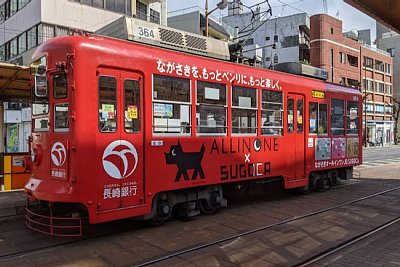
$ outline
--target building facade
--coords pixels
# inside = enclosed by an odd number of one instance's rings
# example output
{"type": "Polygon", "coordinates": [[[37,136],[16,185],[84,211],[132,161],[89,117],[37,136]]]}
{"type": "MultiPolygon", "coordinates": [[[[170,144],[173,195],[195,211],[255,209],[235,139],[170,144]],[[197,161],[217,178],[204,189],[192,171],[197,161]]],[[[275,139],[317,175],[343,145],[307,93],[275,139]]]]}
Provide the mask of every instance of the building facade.
{"type": "MultiPolygon", "coordinates": [[[[48,39],[59,36],[73,35],[78,31],[92,33],[106,25],[124,16],[131,16],[157,24],[166,25],[167,13],[167,0],[162,0],[0,0],[0,60],[20,65],[29,65],[31,57],[37,47],[48,39]]],[[[0,147],[0,152],[28,152],[27,138],[30,134],[30,109],[27,105],[20,103],[5,103],[0,105],[0,140],[5,140],[4,145],[0,147]]]]}
{"type": "Polygon", "coordinates": [[[102,27],[123,16],[132,16],[166,26],[167,6],[166,0],[82,0],[0,0],[0,61],[4,61],[22,65],[28,65],[31,57],[36,47],[47,40],[54,37],[59,36],[72,35],[77,30],[91,33],[102,27]]]}
{"type": "Polygon", "coordinates": [[[364,141],[370,145],[384,145],[391,144],[394,140],[394,123],[392,114],[393,108],[393,60],[391,56],[388,52],[374,48],[357,39],[357,32],[345,35],[342,32],[342,21],[325,14],[311,16],[311,64],[316,67],[322,68],[328,71],[329,75],[328,81],[352,87],[363,92],[364,108],[364,141]]]}
{"type": "MultiPolygon", "coordinates": [[[[205,16],[206,10],[200,7],[197,6],[188,8],[174,11],[168,13],[168,17],[167,22],[168,26],[174,28],[184,31],[193,33],[201,35],[206,35],[205,32],[206,18],[205,16]]],[[[233,29],[220,21],[215,17],[209,14],[208,19],[208,36],[216,39],[228,41],[233,37],[234,33],[233,29]]]]}
{"type": "Polygon", "coordinates": [[[276,64],[287,62],[293,62],[310,63],[310,23],[309,16],[305,13],[297,14],[285,17],[269,18],[259,8],[253,13],[251,12],[243,13],[243,7],[240,1],[234,1],[228,5],[228,16],[222,18],[223,22],[229,25],[237,30],[238,34],[237,40],[244,44],[243,51],[249,51],[243,53],[247,58],[261,57],[261,66],[265,68],[271,68],[276,64]]]}

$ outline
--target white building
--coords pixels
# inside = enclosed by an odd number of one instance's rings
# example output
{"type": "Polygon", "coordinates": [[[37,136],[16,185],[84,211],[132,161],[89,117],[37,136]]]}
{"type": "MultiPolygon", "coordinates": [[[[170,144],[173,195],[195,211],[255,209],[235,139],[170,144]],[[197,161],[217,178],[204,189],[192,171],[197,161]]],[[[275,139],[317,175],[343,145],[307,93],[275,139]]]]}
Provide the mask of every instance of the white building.
{"type": "Polygon", "coordinates": [[[87,32],[94,32],[100,28],[125,15],[132,16],[166,26],[167,12],[167,0],[58,0],[0,0],[0,61],[5,61],[22,65],[28,65],[34,50],[38,45],[47,40],[56,36],[72,35],[74,30],[81,30],[87,32]]]}
{"type": "Polygon", "coordinates": [[[262,50],[262,67],[269,68],[276,64],[286,62],[297,62],[310,63],[310,40],[309,36],[310,32],[310,17],[305,13],[297,14],[289,16],[269,19],[258,9],[254,13],[248,12],[243,14],[243,7],[239,1],[235,1],[228,6],[228,16],[222,18],[223,22],[238,30],[238,40],[246,44],[242,51],[248,51],[245,56],[251,58],[257,55],[257,50],[262,50]]]}
{"type": "MultiPolygon", "coordinates": [[[[80,31],[92,33],[106,25],[124,16],[131,16],[157,24],[166,25],[167,19],[167,0],[0,0],[0,60],[21,65],[29,65],[32,54],[38,45],[53,37],[71,35],[76,31],[80,31]]],[[[30,108],[27,109],[25,104],[19,103],[5,103],[0,105],[0,140],[5,140],[4,144],[0,141],[0,152],[26,152],[28,148],[26,139],[30,134],[30,119],[26,119],[30,112],[30,108]]]]}

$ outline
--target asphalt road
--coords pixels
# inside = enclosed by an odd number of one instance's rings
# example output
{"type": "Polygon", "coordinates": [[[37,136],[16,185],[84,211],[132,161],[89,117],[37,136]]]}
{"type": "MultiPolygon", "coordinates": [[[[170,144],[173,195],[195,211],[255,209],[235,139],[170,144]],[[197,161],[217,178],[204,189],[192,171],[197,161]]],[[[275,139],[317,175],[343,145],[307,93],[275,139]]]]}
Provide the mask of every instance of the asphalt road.
{"type": "Polygon", "coordinates": [[[382,162],[389,160],[399,160],[400,158],[400,145],[394,146],[396,145],[392,145],[390,146],[380,147],[376,147],[364,148],[363,151],[363,161],[365,165],[365,163],[382,162]]]}

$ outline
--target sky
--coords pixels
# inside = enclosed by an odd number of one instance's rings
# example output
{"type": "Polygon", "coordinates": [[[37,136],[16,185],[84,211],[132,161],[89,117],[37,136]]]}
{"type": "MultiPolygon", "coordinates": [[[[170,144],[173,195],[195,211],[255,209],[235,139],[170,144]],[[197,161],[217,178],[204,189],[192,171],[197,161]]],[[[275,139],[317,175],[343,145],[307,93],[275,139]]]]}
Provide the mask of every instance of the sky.
{"type": "MultiPolygon", "coordinates": [[[[373,42],[376,37],[375,34],[376,29],[375,20],[340,0],[327,0],[328,12],[329,15],[337,18],[343,21],[343,31],[347,32],[353,29],[362,30],[367,29],[371,29],[371,37],[373,42]]],[[[323,0],[269,0],[269,2],[272,7],[272,17],[286,16],[298,13],[307,13],[310,15],[324,13],[323,0]]],[[[197,6],[204,8],[205,4],[205,0],[168,0],[168,11],[172,11],[197,6]]],[[[265,2],[262,0],[242,0],[243,5],[250,6],[258,3],[265,2]]],[[[223,11],[217,10],[211,15],[217,17],[227,15],[227,9],[223,11]]],[[[222,0],[208,0],[209,10],[216,6],[216,4],[222,0]]],[[[260,8],[267,8],[267,4],[262,4],[260,8]]],[[[248,9],[244,8],[244,12],[249,11],[248,9]]]]}

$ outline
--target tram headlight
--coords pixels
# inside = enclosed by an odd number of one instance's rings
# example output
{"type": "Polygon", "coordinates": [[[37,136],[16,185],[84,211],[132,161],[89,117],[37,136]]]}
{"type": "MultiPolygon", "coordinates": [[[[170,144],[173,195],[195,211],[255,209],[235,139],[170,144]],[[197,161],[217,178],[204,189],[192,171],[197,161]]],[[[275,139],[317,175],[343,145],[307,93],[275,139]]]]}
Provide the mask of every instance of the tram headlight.
{"type": "Polygon", "coordinates": [[[32,148],[31,151],[31,161],[34,162],[35,162],[37,155],[37,149],[36,148],[32,148]]]}
{"type": "Polygon", "coordinates": [[[31,149],[31,159],[34,165],[38,166],[40,164],[41,158],[41,151],[40,146],[38,146],[36,147],[31,149]]]}

